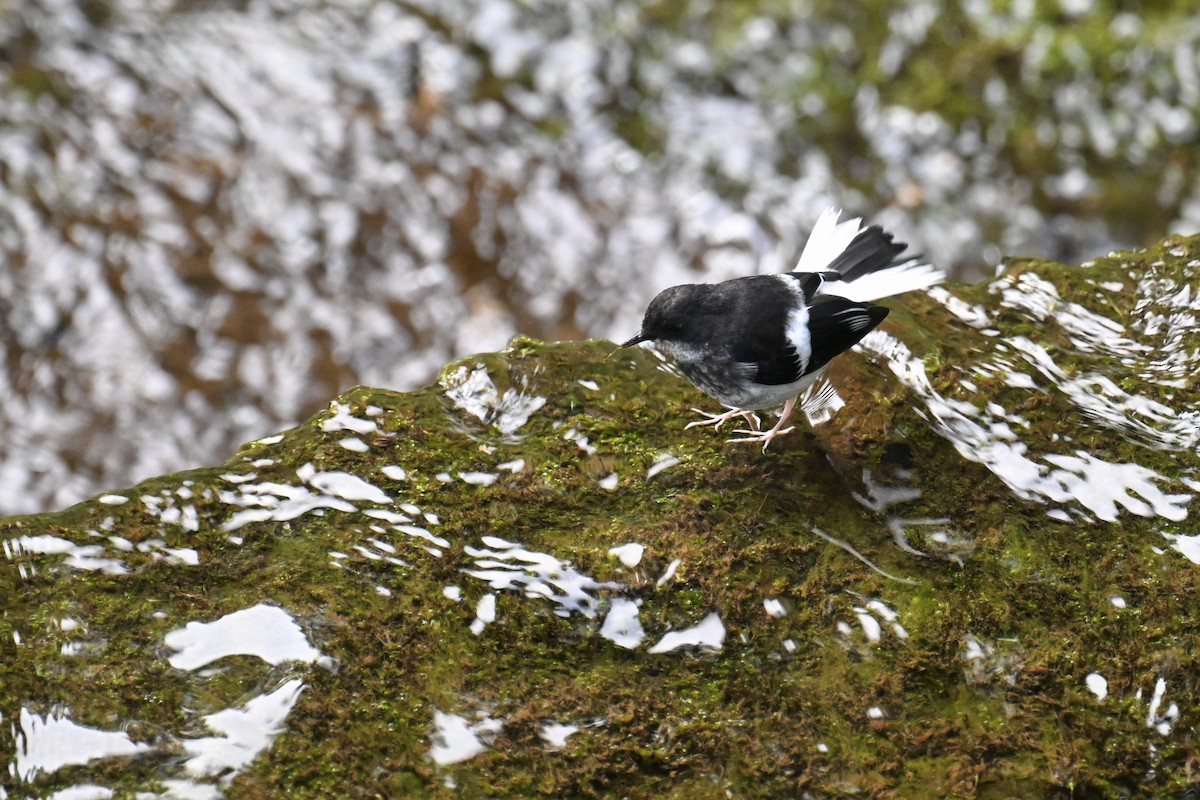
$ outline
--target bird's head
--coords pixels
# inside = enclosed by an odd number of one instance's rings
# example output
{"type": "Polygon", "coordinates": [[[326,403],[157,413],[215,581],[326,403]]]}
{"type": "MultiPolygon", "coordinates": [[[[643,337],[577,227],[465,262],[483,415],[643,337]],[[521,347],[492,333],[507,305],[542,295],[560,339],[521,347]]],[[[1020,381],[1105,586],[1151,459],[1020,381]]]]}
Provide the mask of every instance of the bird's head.
{"type": "Polygon", "coordinates": [[[696,291],[700,287],[696,285],[682,285],[669,288],[659,293],[651,302],[646,310],[639,333],[622,344],[622,348],[629,347],[645,341],[677,341],[685,338],[691,320],[696,291]]]}

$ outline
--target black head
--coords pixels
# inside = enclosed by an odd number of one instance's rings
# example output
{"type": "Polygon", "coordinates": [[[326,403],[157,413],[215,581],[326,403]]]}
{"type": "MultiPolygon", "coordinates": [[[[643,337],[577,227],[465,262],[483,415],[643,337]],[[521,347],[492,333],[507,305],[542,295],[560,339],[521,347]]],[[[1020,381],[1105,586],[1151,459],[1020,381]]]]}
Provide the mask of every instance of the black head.
{"type": "Polygon", "coordinates": [[[620,346],[628,347],[644,341],[678,341],[687,338],[690,325],[693,321],[698,291],[707,288],[701,285],[689,284],[669,288],[659,293],[650,303],[645,313],[639,333],[620,346]]]}

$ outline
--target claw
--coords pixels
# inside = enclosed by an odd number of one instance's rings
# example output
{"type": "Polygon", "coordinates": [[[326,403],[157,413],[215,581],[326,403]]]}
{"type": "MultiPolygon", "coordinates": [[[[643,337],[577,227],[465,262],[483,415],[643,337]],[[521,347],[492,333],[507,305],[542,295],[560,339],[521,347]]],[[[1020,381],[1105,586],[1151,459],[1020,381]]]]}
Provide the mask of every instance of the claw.
{"type": "Polygon", "coordinates": [[[705,419],[691,422],[685,426],[685,430],[699,426],[713,425],[715,430],[719,430],[722,424],[736,417],[741,417],[756,432],[761,432],[761,420],[753,412],[733,407],[728,407],[728,411],[716,414],[693,408],[692,410],[702,415],[705,419]]]}
{"type": "Polygon", "coordinates": [[[752,425],[753,430],[737,430],[733,433],[744,434],[742,438],[731,438],[726,442],[737,443],[762,443],[764,454],[771,441],[777,437],[792,432],[796,426],[782,427],[790,415],[796,402],[796,397],[786,401],[778,421],[770,430],[763,431],[758,427],[752,425]]]}
{"type": "Polygon", "coordinates": [[[759,431],[737,430],[733,432],[739,434],[744,434],[743,438],[732,438],[725,440],[730,443],[757,443],[761,442],[763,445],[763,452],[765,453],[770,442],[777,437],[790,433],[795,430],[796,425],[781,429],[778,426],[767,431],[759,431]]]}

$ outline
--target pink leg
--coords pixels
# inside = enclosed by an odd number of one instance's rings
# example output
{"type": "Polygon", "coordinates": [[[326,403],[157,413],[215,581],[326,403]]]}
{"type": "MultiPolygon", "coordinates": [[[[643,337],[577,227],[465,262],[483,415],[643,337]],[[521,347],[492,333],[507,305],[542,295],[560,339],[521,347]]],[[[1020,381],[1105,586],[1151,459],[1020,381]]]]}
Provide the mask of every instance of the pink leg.
{"type": "Polygon", "coordinates": [[[793,397],[786,402],[778,421],[770,430],[764,432],[757,428],[753,430],[739,430],[734,433],[745,434],[743,438],[732,438],[726,441],[737,443],[762,443],[764,454],[769,444],[777,437],[792,432],[796,426],[782,428],[796,405],[797,398],[793,397]]]}

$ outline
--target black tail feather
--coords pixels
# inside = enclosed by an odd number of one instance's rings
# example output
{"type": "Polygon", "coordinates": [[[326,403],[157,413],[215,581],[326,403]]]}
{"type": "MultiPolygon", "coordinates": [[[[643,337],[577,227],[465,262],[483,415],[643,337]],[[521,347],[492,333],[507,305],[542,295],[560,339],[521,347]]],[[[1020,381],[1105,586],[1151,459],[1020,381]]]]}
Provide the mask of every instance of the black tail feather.
{"type": "Polygon", "coordinates": [[[839,272],[845,281],[849,282],[897,263],[897,258],[908,246],[904,243],[893,242],[894,236],[876,225],[872,225],[861,230],[845,250],[828,265],[827,269],[839,272]]]}

